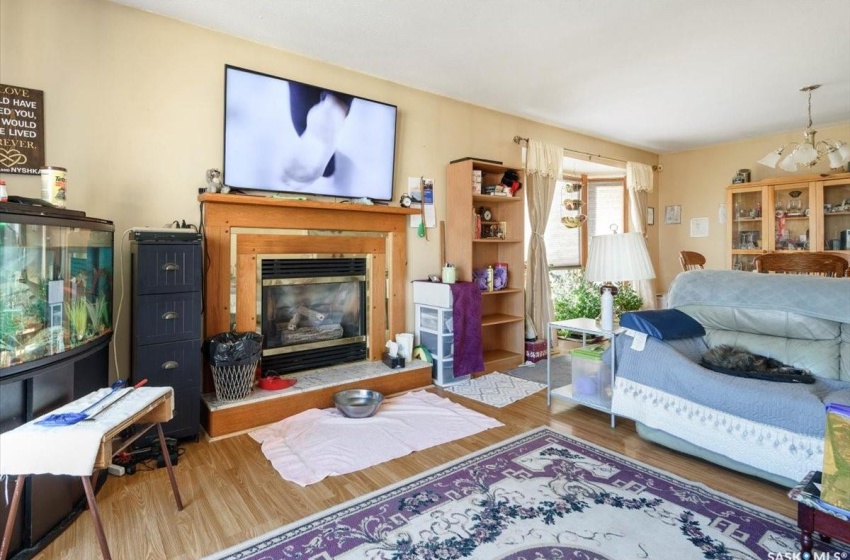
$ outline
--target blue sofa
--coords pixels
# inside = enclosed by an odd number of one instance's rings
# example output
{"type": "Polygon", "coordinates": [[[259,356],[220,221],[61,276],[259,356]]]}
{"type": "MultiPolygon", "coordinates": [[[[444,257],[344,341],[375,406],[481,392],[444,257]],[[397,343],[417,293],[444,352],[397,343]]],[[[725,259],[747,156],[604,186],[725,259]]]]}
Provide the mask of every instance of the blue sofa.
{"type": "Polygon", "coordinates": [[[643,336],[632,331],[617,338],[617,371],[612,404],[615,414],[635,419],[640,436],[662,445],[789,487],[797,483],[810,471],[822,468],[826,402],[850,403],[850,279],[713,270],[696,270],[682,273],[672,283],[668,297],[670,307],[679,309],[703,325],[706,336],[667,340],[643,336]],[[700,367],[699,359],[709,347],[729,343],[812,372],[817,377],[814,384],[785,383],[735,377],[700,367]]]}

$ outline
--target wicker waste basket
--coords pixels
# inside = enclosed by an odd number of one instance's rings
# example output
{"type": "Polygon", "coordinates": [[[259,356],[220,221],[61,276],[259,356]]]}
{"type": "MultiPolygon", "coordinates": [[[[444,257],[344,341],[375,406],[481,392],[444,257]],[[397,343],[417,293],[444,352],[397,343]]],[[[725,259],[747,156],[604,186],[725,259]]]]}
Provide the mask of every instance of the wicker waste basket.
{"type": "Polygon", "coordinates": [[[205,341],[204,349],[211,368],[215,390],[216,398],[221,401],[228,401],[242,399],[252,394],[255,378],[255,373],[262,351],[262,335],[252,332],[224,332],[209,338],[205,341]]]}
{"type": "Polygon", "coordinates": [[[250,395],[252,391],[255,378],[255,373],[258,362],[258,359],[247,364],[231,366],[211,366],[216,396],[219,401],[226,401],[242,399],[250,395]]]}

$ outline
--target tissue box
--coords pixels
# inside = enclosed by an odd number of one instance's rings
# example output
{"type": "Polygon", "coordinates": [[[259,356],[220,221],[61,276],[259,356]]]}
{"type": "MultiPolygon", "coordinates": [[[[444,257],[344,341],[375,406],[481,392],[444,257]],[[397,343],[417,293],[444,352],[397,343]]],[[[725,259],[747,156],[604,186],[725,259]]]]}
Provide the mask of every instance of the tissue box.
{"type": "Polygon", "coordinates": [[[525,341],[525,361],[535,363],[540,361],[546,359],[547,355],[546,350],[546,340],[535,340],[533,341],[525,341]]]}
{"type": "Polygon", "coordinates": [[[384,352],[382,356],[382,360],[388,367],[393,368],[400,368],[405,367],[405,361],[404,357],[400,355],[394,356],[390,356],[388,352],[384,352]]]}

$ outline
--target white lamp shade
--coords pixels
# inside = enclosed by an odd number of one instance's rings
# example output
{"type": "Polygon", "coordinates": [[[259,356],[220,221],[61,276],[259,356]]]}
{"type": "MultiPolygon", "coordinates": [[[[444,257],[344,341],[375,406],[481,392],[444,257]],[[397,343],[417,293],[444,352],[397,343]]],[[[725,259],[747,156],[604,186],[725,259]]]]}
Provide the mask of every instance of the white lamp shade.
{"type": "Polygon", "coordinates": [[[769,153],[760,160],[758,160],[758,163],[772,168],[775,168],[780,159],[783,150],[781,148],[776,150],[769,153]]]}
{"type": "Polygon", "coordinates": [[[830,149],[827,154],[829,165],[831,169],[837,169],[841,168],[844,162],[838,150],[834,149],[830,149]]]}
{"type": "Polygon", "coordinates": [[[786,171],[793,172],[797,170],[797,165],[792,153],[783,159],[779,164],[779,168],[780,168],[786,171]]]}
{"type": "Polygon", "coordinates": [[[850,145],[839,141],[836,143],[836,147],[842,159],[842,162],[850,161],[850,145]]]}
{"type": "Polygon", "coordinates": [[[806,166],[811,166],[818,161],[819,154],[814,146],[807,142],[803,142],[791,153],[796,163],[806,166]]]}
{"type": "Polygon", "coordinates": [[[643,280],[656,278],[643,235],[639,233],[624,233],[593,236],[591,240],[585,274],[588,281],[595,282],[614,282],[643,280]]]}

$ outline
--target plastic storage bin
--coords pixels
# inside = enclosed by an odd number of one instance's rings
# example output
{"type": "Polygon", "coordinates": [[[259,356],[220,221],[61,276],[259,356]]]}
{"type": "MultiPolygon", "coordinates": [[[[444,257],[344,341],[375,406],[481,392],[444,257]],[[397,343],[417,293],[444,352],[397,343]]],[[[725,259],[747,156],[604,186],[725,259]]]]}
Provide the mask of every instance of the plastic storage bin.
{"type": "Polygon", "coordinates": [[[415,307],[416,315],[416,336],[418,344],[427,348],[433,358],[432,377],[434,384],[440,386],[446,386],[468,380],[470,375],[455,377],[453,369],[453,352],[454,346],[453,323],[453,310],[448,308],[438,308],[416,303],[415,307]]]}
{"type": "Polygon", "coordinates": [[[601,359],[605,349],[600,345],[592,345],[571,350],[573,396],[577,399],[597,400],[601,402],[610,402],[612,392],[611,385],[610,367],[601,359]]]}

